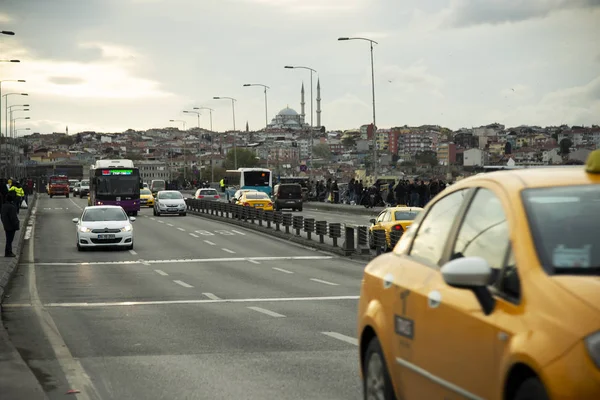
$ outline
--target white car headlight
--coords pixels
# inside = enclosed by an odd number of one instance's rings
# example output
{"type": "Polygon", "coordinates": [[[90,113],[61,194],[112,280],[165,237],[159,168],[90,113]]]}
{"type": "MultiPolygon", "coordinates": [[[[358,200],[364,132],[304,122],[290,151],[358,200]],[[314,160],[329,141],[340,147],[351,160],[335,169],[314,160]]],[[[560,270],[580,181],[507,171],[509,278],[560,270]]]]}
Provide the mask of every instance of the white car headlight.
{"type": "Polygon", "coordinates": [[[132,231],[132,226],[130,225],[128,225],[122,228],[121,229],[122,232],[125,232],[132,231]]]}
{"type": "Polygon", "coordinates": [[[80,226],[79,229],[80,232],[85,233],[91,232],[91,229],[87,227],[83,226],[80,226]]]}
{"type": "Polygon", "coordinates": [[[600,331],[599,331],[592,334],[585,338],[585,343],[589,354],[592,359],[598,368],[600,369],[600,331]]]}

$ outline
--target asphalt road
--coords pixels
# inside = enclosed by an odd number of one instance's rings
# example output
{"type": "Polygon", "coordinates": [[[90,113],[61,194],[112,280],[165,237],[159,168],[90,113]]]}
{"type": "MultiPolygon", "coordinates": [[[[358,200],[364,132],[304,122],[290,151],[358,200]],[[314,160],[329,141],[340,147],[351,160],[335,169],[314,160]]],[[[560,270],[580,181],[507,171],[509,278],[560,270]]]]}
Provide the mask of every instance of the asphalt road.
{"type": "Polygon", "coordinates": [[[62,399],[69,389],[79,390],[78,399],[192,399],[357,399],[361,397],[356,336],[356,313],[363,264],[301,247],[251,231],[192,216],[153,217],[151,209],[144,209],[134,223],[134,250],[77,252],[75,245],[75,225],[71,222],[86,204],[85,199],[48,198],[42,195],[38,203],[33,234],[23,252],[19,270],[9,289],[3,316],[11,338],[42,384],[50,399],[62,399]]]}

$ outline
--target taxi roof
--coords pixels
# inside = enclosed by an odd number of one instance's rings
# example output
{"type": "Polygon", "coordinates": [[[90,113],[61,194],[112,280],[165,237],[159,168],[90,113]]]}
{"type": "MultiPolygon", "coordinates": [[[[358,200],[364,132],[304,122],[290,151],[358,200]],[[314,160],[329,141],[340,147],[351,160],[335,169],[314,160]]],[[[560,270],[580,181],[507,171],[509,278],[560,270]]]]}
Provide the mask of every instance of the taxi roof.
{"type": "Polygon", "coordinates": [[[392,211],[412,211],[410,210],[420,211],[424,209],[420,207],[399,206],[396,206],[394,207],[390,207],[386,208],[386,212],[387,210],[392,211]]]}

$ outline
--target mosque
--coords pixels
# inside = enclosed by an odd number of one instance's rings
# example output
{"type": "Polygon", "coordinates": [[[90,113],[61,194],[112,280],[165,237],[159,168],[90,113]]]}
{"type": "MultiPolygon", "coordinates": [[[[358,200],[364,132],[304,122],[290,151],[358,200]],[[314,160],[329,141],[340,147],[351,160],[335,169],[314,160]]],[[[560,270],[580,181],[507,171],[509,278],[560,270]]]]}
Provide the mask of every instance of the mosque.
{"type": "MultiPolygon", "coordinates": [[[[306,130],[310,128],[310,116],[308,117],[308,121],[306,121],[305,106],[305,93],[304,84],[302,84],[301,91],[301,112],[299,115],[293,108],[286,107],[277,114],[268,125],[268,129],[276,130],[280,129],[289,130],[287,129],[296,130],[306,130]]],[[[321,127],[321,107],[320,84],[320,80],[318,80],[317,85],[316,112],[316,127],[321,127]]]]}

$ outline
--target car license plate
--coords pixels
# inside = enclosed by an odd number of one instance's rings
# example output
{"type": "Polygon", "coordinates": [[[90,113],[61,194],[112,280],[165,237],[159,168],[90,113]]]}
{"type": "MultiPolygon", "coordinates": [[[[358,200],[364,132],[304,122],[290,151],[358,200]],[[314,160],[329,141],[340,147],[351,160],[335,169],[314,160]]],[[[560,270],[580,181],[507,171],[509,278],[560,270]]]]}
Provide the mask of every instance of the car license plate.
{"type": "Polygon", "coordinates": [[[113,234],[99,234],[98,237],[98,239],[114,239],[115,237],[115,235],[113,234]]]}
{"type": "Polygon", "coordinates": [[[255,204],[255,207],[262,207],[265,205],[263,204],[255,204]]]}

